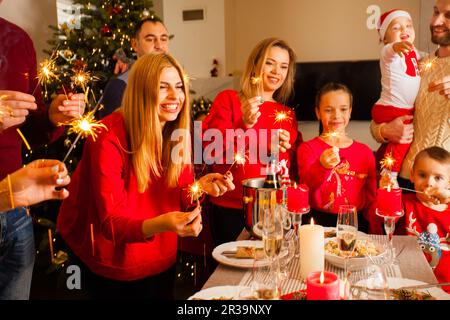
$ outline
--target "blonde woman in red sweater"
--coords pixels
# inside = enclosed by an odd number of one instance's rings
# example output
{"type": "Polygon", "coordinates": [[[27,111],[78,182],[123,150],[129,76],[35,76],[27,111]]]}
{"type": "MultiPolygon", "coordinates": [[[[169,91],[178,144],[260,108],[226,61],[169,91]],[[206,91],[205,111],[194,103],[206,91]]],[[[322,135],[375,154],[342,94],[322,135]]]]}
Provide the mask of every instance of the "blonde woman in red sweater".
{"type": "MultiPolygon", "coordinates": [[[[84,279],[83,288],[87,290],[89,298],[143,298],[168,299],[173,298],[174,275],[177,250],[177,237],[197,236],[202,228],[200,205],[188,208],[190,203],[187,190],[193,181],[193,172],[191,164],[190,127],[190,107],[184,73],[178,62],[170,54],[145,54],[133,66],[121,108],[104,119],[103,123],[108,129],[101,132],[95,141],[89,137],[84,147],[83,156],[73,176],[69,191],[71,195],[61,206],[57,222],[57,227],[62,237],[74,253],[76,262],[82,267],[84,279]]],[[[199,187],[208,194],[216,196],[234,188],[231,175],[210,174],[198,179],[199,187]]]]}
{"type": "Polygon", "coordinates": [[[244,219],[242,198],[243,191],[241,182],[245,179],[261,177],[265,177],[265,169],[269,161],[267,155],[278,156],[278,160],[288,160],[289,167],[294,144],[299,136],[295,114],[286,104],[293,91],[296,57],[294,52],[286,42],[277,38],[269,38],[263,40],[256,45],[248,58],[241,80],[241,91],[227,90],[219,93],[212,105],[209,115],[203,122],[203,141],[208,140],[207,136],[214,133],[213,129],[220,134],[223,143],[220,151],[216,150],[212,151],[212,143],[204,143],[204,158],[212,167],[213,172],[220,172],[225,173],[230,167],[236,186],[235,190],[217,198],[211,199],[212,204],[210,213],[212,237],[216,245],[230,241],[234,241],[244,227],[244,219]],[[230,166],[234,161],[233,154],[238,154],[246,158],[246,164],[230,166]],[[287,115],[284,119],[276,120],[279,114],[287,115]]]}

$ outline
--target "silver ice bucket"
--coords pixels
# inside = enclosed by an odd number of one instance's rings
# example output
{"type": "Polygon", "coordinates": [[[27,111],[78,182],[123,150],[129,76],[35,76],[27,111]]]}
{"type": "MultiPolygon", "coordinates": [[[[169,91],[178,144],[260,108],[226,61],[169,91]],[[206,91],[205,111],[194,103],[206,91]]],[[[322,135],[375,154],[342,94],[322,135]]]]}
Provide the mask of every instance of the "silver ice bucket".
{"type": "Polygon", "coordinates": [[[247,179],[242,181],[243,189],[243,206],[245,221],[245,227],[248,232],[257,237],[261,237],[262,229],[262,221],[261,216],[263,208],[268,208],[273,207],[277,204],[281,204],[283,200],[283,189],[273,189],[263,188],[265,177],[261,178],[257,178],[247,179]]]}

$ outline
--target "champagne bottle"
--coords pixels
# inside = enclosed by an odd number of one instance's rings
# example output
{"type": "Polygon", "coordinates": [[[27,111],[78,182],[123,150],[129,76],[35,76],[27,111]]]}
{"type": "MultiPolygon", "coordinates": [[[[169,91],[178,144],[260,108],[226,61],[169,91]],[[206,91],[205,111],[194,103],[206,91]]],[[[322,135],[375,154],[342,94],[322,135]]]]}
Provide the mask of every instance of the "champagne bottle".
{"type": "Polygon", "coordinates": [[[279,176],[275,160],[272,160],[266,167],[266,178],[264,182],[263,187],[264,188],[278,189],[281,188],[281,180],[279,176]]]}

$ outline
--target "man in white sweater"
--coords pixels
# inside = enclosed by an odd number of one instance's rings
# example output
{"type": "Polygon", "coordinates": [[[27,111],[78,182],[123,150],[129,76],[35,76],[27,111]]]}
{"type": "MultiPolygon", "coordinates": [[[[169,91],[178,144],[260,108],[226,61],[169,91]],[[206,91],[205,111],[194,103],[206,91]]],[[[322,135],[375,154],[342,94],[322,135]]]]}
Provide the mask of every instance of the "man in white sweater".
{"type": "Polygon", "coordinates": [[[409,180],[411,168],[417,153],[426,148],[433,146],[438,146],[450,151],[450,0],[436,0],[433,14],[430,25],[432,42],[439,45],[432,64],[429,68],[422,66],[421,71],[422,80],[419,93],[415,103],[415,111],[413,124],[404,124],[405,121],[410,120],[413,116],[406,116],[400,117],[388,123],[375,124],[371,122],[371,133],[378,142],[411,143],[411,146],[406,157],[403,162],[398,181],[401,187],[411,187],[409,180]]]}

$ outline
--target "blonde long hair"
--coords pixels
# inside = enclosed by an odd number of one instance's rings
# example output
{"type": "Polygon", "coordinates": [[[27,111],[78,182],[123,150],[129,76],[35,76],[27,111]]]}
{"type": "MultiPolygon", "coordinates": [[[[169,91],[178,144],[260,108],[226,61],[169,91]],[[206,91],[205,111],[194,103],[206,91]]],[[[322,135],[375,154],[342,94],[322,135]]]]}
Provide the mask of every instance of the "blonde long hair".
{"type": "Polygon", "coordinates": [[[166,53],[152,53],[141,56],[132,67],[122,104],[122,110],[129,139],[133,167],[137,178],[139,192],[144,192],[148,185],[154,179],[165,175],[165,181],[168,187],[176,187],[183,167],[191,161],[190,140],[189,136],[190,128],[190,115],[189,90],[183,70],[179,63],[170,55],[166,53]],[[166,123],[163,128],[160,123],[158,115],[159,101],[160,78],[163,68],[174,67],[178,72],[182,81],[185,98],[182,108],[176,120],[166,123]],[[183,135],[180,142],[171,140],[172,133],[178,129],[182,129],[183,135]],[[171,154],[174,147],[181,145],[178,162],[172,161],[171,154]]]}
{"type": "Polygon", "coordinates": [[[273,96],[274,100],[285,105],[293,92],[294,86],[296,55],[292,48],[283,40],[273,37],[275,38],[268,38],[260,41],[252,51],[247,61],[246,66],[241,79],[241,89],[240,96],[241,100],[248,99],[259,95],[262,91],[263,85],[262,81],[263,77],[263,68],[267,58],[269,50],[273,47],[278,47],[288,51],[289,57],[289,63],[288,72],[285,80],[281,87],[277,90],[275,92],[273,96]],[[259,78],[260,80],[257,84],[252,84],[252,78],[259,78]]]}

